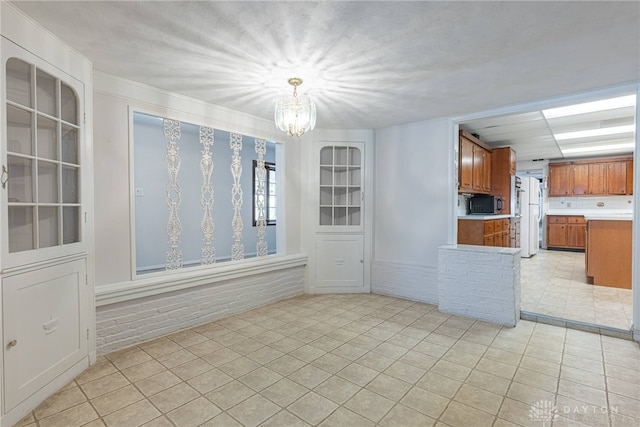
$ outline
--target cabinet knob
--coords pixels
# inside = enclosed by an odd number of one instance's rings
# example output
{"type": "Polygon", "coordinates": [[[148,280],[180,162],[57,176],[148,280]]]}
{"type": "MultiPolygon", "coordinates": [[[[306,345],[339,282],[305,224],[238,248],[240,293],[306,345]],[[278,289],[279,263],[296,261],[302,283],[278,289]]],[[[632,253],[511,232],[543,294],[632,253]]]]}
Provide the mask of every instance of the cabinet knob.
{"type": "Polygon", "coordinates": [[[17,344],[17,340],[13,339],[15,340],[11,340],[7,345],[8,348],[11,348],[16,346],[17,344]]]}

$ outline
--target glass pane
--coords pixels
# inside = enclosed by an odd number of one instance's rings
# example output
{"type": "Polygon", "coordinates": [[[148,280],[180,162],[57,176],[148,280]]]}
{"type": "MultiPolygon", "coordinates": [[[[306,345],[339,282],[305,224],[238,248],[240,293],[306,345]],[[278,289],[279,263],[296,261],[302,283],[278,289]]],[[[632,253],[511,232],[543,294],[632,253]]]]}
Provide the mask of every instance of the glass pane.
{"type": "Polygon", "coordinates": [[[320,190],[320,205],[332,205],[332,187],[321,187],[320,190]]]}
{"type": "Polygon", "coordinates": [[[58,245],[58,207],[38,207],[38,221],[39,243],[39,248],[49,247],[58,245]]]}
{"type": "Polygon", "coordinates": [[[347,171],[346,167],[335,167],[334,174],[334,184],[337,185],[346,185],[347,183],[347,171]]]}
{"type": "Polygon", "coordinates": [[[348,151],[347,147],[334,147],[335,153],[335,165],[347,165],[348,163],[347,159],[348,155],[348,151]]]}
{"type": "Polygon", "coordinates": [[[349,188],[349,198],[348,202],[349,206],[360,206],[361,197],[361,193],[359,188],[349,188]]]}
{"type": "Polygon", "coordinates": [[[78,168],[63,166],[62,171],[62,183],[63,203],[78,203],[78,168]]]}
{"type": "Polygon", "coordinates": [[[360,149],[354,147],[350,147],[349,150],[349,165],[358,166],[362,165],[361,164],[361,154],[360,149]]]}
{"type": "Polygon", "coordinates": [[[333,147],[325,147],[321,149],[320,156],[320,164],[323,165],[333,165],[333,147]]]}
{"type": "Polygon", "coordinates": [[[8,210],[9,246],[9,253],[18,252],[27,250],[31,250],[35,248],[34,242],[33,219],[33,207],[27,206],[9,206],[8,210]]]}
{"type": "Polygon", "coordinates": [[[338,207],[334,208],[334,225],[347,225],[347,212],[345,207],[338,207]]]}
{"type": "Polygon", "coordinates": [[[332,208],[330,207],[321,207],[320,210],[320,216],[319,221],[320,225],[332,225],[332,208]]]}
{"type": "Polygon", "coordinates": [[[320,185],[331,185],[333,182],[333,171],[331,166],[327,167],[321,167],[320,170],[320,185]]]}
{"type": "Polygon", "coordinates": [[[29,203],[33,202],[33,180],[32,178],[33,160],[27,159],[8,155],[8,173],[9,177],[8,184],[8,203],[29,203]]]}
{"type": "Polygon", "coordinates": [[[76,96],[73,90],[67,85],[61,82],[61,118],[65,121],[74,124],[78,125],[77,112],[77,105],[76,96]]]}
{"type": "Polygon", "coordinates": [[[69,126],[62,124],[62,161],[68,163],[79,164],[78,155],[77,134],[77,130],[69,126]]]}
{"type": "Polygon", "coordinates": [[[56,105],[56,80],[51,76],[41,70],[37,70],[36,75],[36,84],[37,88],[36,92],[37,106],[37,110],[52,116],[57,116],[56,105]]]}
{"type": "Polygon", "coordinates": [[[7,149],[11,152],[32,155],[32,128],[31,124],[32,120],[32,113],[7,105],[7,134],[8,142],[7,149]]]}
{"type": "Polygon", "coordinates": [[[347,203],[347,188],[345,187],[335,187],[334,190],[334,205],[341,206],[345,206],[347,203]]]}
{"type": "Polygon", "coordinates": [[[43,203],[58,203],[58,192],[57,165],[49,162],[38,161],[38,202],[43,203]]]}
{"type": "Polygon", "coordinates": [[[37,153],[38,157],[56,160],[58,159],[57,146],[57,130],[56,121],[51,120],[39,115],[37,117],[37,153]]]}
{"type": "Polygon", "coordinates": [[[63,207],[63,244],[68,244],[78,242],[80,241],[80,220],[80,207],[63,207]]]}
{"type": "Polygon", "coordinates": [[[360,186],[361,184],[361,172],[360,168],[350,168],[349,171],[349,185],[354,186],[360,186]]]}
{"type": "Polygon", "coordinates": [[[7,62],[6,85],[7,95],[7,99],[27,107],[32,107],[31,98],[31,68],[29,64],[15,58],[10,58],[7,62]]]}
{"type": "Polygon", "coordinates": [[[360,208],[349,208],[348,211],[348,225],[360,225],[360,208]]]}

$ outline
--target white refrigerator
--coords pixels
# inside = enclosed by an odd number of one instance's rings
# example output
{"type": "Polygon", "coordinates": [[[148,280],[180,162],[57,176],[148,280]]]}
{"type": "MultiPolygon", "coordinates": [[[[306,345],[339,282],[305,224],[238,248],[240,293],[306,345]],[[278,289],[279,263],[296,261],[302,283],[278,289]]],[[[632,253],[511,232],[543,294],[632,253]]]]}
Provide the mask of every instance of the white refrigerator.
{"type": "Polygon", "coordinates": [[[531,257],[539,251],[541,207],[541,197],[540,182],[537,178],[529,177],[523,177],[521,187],[521,236],[521,257],[531,257]]]}

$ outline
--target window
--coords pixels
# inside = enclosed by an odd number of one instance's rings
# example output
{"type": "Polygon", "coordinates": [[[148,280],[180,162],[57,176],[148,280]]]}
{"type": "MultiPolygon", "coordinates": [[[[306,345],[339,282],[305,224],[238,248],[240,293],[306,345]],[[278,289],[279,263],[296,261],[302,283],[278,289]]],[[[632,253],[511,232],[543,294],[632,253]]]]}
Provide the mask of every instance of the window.
{"type": "Polygon", "coordinates": [[[276,167],[275,163],[268,162],[264,162],[265,173],[264,182],[264,193],[260,195],[260,181],[258,163],[255,159],[253,165],[253,225],[258,226],[257,222],[260,215],[260,209],[264,207],[264,214],[267,225],[276,225],[276,167]],[[263,200],[264,206],[260,206],[260,200],[263,200]]]}

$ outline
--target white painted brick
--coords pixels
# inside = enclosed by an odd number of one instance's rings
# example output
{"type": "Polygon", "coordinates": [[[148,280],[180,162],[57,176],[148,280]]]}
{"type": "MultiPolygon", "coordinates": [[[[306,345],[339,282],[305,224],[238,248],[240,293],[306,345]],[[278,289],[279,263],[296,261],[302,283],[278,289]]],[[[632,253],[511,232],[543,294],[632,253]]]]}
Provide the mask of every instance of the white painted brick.
{"type": "Polygon", "coordinates": [[[372,263],[371,286],[372,293],[399,297],[433,304],[437,303],[438,298],[437,277],[437,269],[431,267],[405,264],[381,261],[375,261],[372,263]]]}
{"type": "Polygon", "coordinates": [[[97,353],[102,354],[124,348],[180,330],[215,320],[233,314],[273,302],[299,295],[304,293],[305,267],[297,267],[266,274],[247,277],[149,297],[97,307],[96,334],[97,353]]]}

